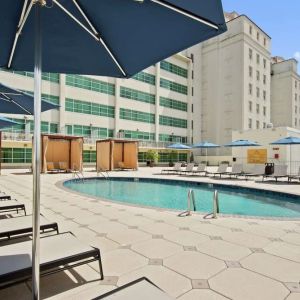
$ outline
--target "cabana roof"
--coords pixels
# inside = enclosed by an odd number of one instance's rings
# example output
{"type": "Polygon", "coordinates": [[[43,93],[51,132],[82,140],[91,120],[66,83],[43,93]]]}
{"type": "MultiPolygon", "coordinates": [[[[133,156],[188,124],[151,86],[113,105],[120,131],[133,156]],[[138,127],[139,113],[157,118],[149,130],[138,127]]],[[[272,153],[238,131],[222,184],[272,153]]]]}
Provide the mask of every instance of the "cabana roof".
{"type": "Polygon", "coordinates": [[[83,137],[81,136],[75,136],[65,135],[49,134],[43,134],[41,135],[42,137],[45,136],[52,139],[63,139],[68,140],[83,139],[83,137]]]}

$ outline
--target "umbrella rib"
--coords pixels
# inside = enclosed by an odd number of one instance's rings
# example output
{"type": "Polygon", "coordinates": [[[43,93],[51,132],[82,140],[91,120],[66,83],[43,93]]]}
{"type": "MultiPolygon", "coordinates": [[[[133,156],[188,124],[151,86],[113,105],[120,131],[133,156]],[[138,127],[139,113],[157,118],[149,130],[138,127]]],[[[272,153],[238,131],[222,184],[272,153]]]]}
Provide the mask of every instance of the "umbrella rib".
{"type": "Polygon", "coordinates": [[[0,93],[0,95],[1,95],[5,98],[0,97],[0,99],[4,100],[5,101],[10,102],[14,104],[20,108],[27,114],[31,115],[33,114],[21,105],[15,101],[11,98],[6,95],[8,94],[0,93]]]}
{"type": "Polygon", "coordinates": [[[19,37],[27,19],[33,5],[33,1],[31,1],[28,7],[26,12],[25,13],[27,2],[29,1],[25,0],[23,6],[22,12],[20,18],[19,23],[13,44],[13,46],[10,55],[8,64],[8,68],[10,68],[14,55],[16,47],[19,37]]]}
{"type": "Polygon", "coordinates": [[[72,19],[81,27],[91,35],[97,41],[101,43],[109,55],[117,66],[124,76],[126,76],[126,74],[124,70],[112,52],[96,30],[91,23],[77,2],[73,0],[74,3],[82,15],[89,25],[91,27],[92,31],[89,29],[81,22],[70,12],[62,5],[57,1],[59,0],[51,0],[60,8],[72,19]]]}
{"type": "Polygon", "coordinates": [[[210,22],[205,20],[202,18],[189,13],[179,8],[165,2],[160,0],[152,0],[150,1],[159,5],[163,6],[176,12],[190,18],[199,22],[213,28],[217,30],[219,30],[219,27],[216,25],[210,22]]]}

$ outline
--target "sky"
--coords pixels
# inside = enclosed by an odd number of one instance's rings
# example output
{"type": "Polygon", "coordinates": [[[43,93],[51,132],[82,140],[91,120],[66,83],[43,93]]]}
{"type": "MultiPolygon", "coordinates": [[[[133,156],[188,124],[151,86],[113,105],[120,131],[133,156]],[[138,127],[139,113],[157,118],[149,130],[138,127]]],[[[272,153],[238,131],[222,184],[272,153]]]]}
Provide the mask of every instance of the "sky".
{"type": "Polygon", "coordinates": [[[235,11],[240,14],[245,14],[267,33],[272,39],[272,48],[271,50],[272,56],[282,56],[287,59],[294,57],[299,61],[298,68],[300,72],[300,0],[222,0],[224,11],[228,12],[235,11]]]}

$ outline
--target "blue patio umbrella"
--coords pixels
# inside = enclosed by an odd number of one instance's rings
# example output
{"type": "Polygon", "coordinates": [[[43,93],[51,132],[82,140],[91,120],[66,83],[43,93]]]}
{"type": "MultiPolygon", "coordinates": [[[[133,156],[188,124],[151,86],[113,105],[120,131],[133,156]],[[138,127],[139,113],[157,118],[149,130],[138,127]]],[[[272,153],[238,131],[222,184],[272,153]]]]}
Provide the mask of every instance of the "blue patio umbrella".
{"type": "MultiPolygon", "coordinates": [[[[177,150],[190,150],[191,148],[192,147],[179,143],[174,143],[176,144],[172,144],[168,146],[167,147],[167,148],[177,150]]],[[[179,153],[177,153],[177,160],[179,160],[179,153]]]]}
{"type": "Polygon", "coordinates": [[[198,143],[193,145],[192,147],[195,148],[205,149],[206,155],[206,165],[207,163],[207,155],[208,149],[218,148],[221,146],[207,141],[203,141],[205,142],[198,143]]]}
{"type": "MultiPolygon", "coordinates": [[[[34,113],[34,105],[33,96],[24,92],[18,90],[7,86],[0,83],[0,113],[12,114],[33,115],[34,113]]],[[[51,103],[43,99],[41,106],[41,111],[45,111],[57,108],[59,108],[59,106],[51,103]]]]}
{"type": "Polygon", "coordinates": [[[292,153],[292,147],[290,146],[300,144],[300,138],[289,136],[291,137],[287,137],[279,139],[269,144],[274,145],[289,145],[290,151],[290,164],[289,162],[290,173],[291,175],[291,171],[292,153]]]}
{"type": "Polygon", "coordinates": [[[0,129],[6,128],[16,125],[20,124],[14,121],[1,116],[0,117],[0,129]]]}
{"type": "MultiPolygon", "coordinates": [[[[259,146],[261,145],[256,142],[250,140],[246,140],[240,139],[242,140],[237,140],[233,141],[230,143],[224,145],[224,147],[248,147],[259,146]]],[[[244,153],[242,153],[242,161],[244,158],[244,153]]]]}
{"type": "Polygon", "coordinates": [[[0,32],[0,66],[15,70],[35,72],[35,108],[34,155],[33,166],[34,181],[33,265],[33,294],[35,299],[39,299],[39,223],[40,167],[40,113],[41,91],[41,70],[49,72],[112,76],[116,77],[127,78],[155,63],[195,44],[220,34],[226,31],[226,26],[221,1],[217,0],[101,0],[28,0],[20,1],[2,0],[0,6],[0,17],[1,21],[0,32]],[[42,54],[46,59],[42,61],[42,54]]]}

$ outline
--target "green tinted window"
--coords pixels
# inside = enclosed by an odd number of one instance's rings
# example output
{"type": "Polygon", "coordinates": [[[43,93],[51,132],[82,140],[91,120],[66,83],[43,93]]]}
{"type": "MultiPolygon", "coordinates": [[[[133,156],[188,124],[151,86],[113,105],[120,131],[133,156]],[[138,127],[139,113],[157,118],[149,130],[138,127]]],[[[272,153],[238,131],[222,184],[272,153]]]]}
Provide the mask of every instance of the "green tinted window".
{"type": "Polygon", "coordinates": [[[147,103],[155,104],[155,95],[148,93],[143,92],[136,90],[124,87],[121,87],[120,90],[120,96],[124,98],[135,100],[147,103]]]}
{"type": "Polygon", "coordinates": [[[31,163],[32,159],[32,149],[30,148],[3,148],[2,151],[2,162],[5,163],[31,163]]]}
{"type": "Polygon", "coordinates": [[[144,72],[140,72],[138,73],[131,78],[133,79],[147,83],[152,84],[150,85],[155,85],[155,76],[151,74],[144,72]]]}
{"type": "Polygon", "coordinates": [[[173,135],[165,134],[159,134],[159,141],[167,142],[182,143],[187,143],[187,137],[173,135]]]}
{"type": "Polygon", "coordinates": [[[70,74],[66,75],[66,85],[67,85],[80,88],[98,92],[110,95],[115,95],[115,85],[113,84],[98,80],[86,77],[79,75],[68,75],[70,74]]]}
{"type": "Polygon", "coordinates": [[[83,162],[88,163],[95,163],[96,161],[96,151],[84,150],[83,153],[83,162]]]}
{"type": "Polygon", "coordinates": [[[154,141],[155,139],[155,135],[154,133],[146,132],[136,131],[124,130],[124,138],[128,139],[143,140],[154,141]]]}
{"type": "Polygon", "coordinates": [[[160,97],[160,106],[166,107],[174,109],[183,111],[187,111],[187,103],[186,103],[172,99],[164,97],[160,97]]]}
{"type": "Polygon", "coordinates": [[[183,94],[187,95],[188,94],[188,90],[187,86],[174,82],[168,80],[163,78],[161,78],[160,81],[160,87],[183,94]]]}
{"type": "Polygon", "coordinates": [[[120,119],[123,119],[135,121],[155,124],[155,114],[147,113],[142,112],[128,109],[120,108],[120,119]]]}
{"type": "Polygon", "coordinates": [[[161,61],[160,64],[160,68],[167,71],[185,78],[189,77],[188,76],[188,70],[186,69],[171,63],[166,61],[161,61]]]}
{"type": "Polygon", "coordinates": [[[185,128],[187,128],[187,120],[183,119],[176,118],[160,115],[159,118],[159,124],[162,125],[174,127],[185,128]]]}

